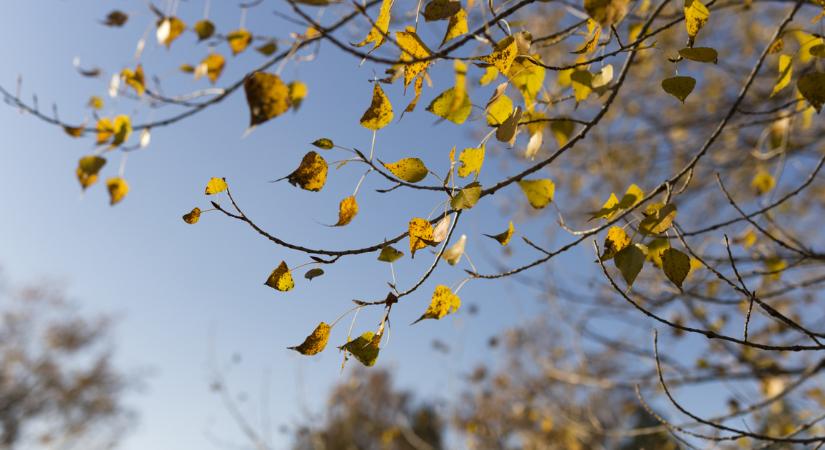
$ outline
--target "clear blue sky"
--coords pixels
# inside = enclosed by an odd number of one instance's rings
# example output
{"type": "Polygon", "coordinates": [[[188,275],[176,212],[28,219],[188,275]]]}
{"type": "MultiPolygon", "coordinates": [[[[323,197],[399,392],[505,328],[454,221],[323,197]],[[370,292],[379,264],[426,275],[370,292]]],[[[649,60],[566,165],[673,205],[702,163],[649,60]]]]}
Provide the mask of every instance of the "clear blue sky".
{"type": "MultiPolygon", "coordinates": [[[[71,296],[89,312],[110,312],[119,317],[114,341],[120,366],[134,374],[149,371],[144,390],[130,396],[129,402],[140,415],[139,424],[122,445],[125,450],[211,448],[203,433],[239,441],[238,435],[216,396],[209,392],[209,356],[214,342],[218,359],[226,362],[234,352],[242,355],[242,364],[231,373],[234,389],[248,392],[250,412],[260,400],[264,376],[269,380],[272,423],[290,425],[307,410],[318,411],[330,386],[340,379],[341,356],[332,345],[344,342],[349,320],[334,329],[330,347],[319,357],[307,358],[285,349],[297,343],[322,320],[329,322],[351,306],[350,299],[386,296],[389,267],[374,261],[375,255],[347,259],[327,269],[328,274],[309,283],[296,273],[296,289],[284,295],[262,285],[268,273],[284,258],[292,267],[307,259],[270,244],[244,225],[216,214],[205,214],[196,226],[185,225],[179,217],[194,206],[209,206],[201,191],[209,177],[225,176],[248,214],[279,237],[317,247],[343,248],[373,243],[403,231],[410,217],[428,215],[438,198],[397,191],[390,195],[374,194],[374,189],[388,186],[377,176],[369,177],[359,195],[361,211],[352,225],[339,229],[319,225],[336,221],[338,201],[352,190],[363,170],[354,164],[332,172],[322,193],[303,192],[285,183],[266,183],[291,172],[314,139],[327,136],[344,145],[367,149],[372,135],[357,123],[369,100],[374,69],[325,45],[317,62],[286,66],[281,76],[306,82],[310,93],[299,113],[276,118],[242,139],[249,118],[242,93],[174,127],[153,129],[151,146],[130,155],[125,174],[132,191],[122,203],[112,208],[101,183],[82,194],[74,175],[77,159],[93,150],[92,139],[71,140],[60,130],[6,107],[0,108],[2,203],[5,212],[0,223],[0,262],[9,278],[20,282],[48,277],[66,281],[71,296]]],[[[0,84],[10,88],[22,74],[24,98],[35,92],[44,111],[56,101],[63,119],[80,122],[87,110],[81,108],[90,94],[104,95],[111,72],[133,64],[134,45],[152,20],[143,2],[36,0],[6,3],[0,22],[8,38],[0,45],[0,84]],[[115,7],[133,14],[125,29],[109,29],[96,22],[115,7]],[[77,55],[84,67],[99,65],[108,71],[104,79],[83,79],[70,65],[77,55]]],[[[470,283],[460,292],[465,303],[480,306],[479,316],[464,314],[407,327],[425,308],[435,283],[455,284],[464,272],[444,265],[420,291],[395,307],[391,339],[377,365],[398,369],[399,382],[426,395],[452,396],[461,374],[478,361],[488,360],[486,337],[535,314],[535,293],[512,282],[470,283]],[[451,343],[455,351],[447,357],[431,349],[432,338],[451,343]]],[[[432,167],[444,167],[451,146],[470,147],[478,140],[450,123],[438,123],[422,108],[451,81],[451,65],[440,62],[432,71],[439,85],[425,93],[417,112],[379,132],[377,150],[383,161],[416,155],[432,167]]],[[[142,61],[148,76],[160,75],[169,94],[209,86],[204,79],[195,84],[174,69],[180,63],[195,63],[207,53],[204,44],[194,48],[194,35],[186,34],[167,51],[150,38],[142,61]]],[[[457,232],[469,235],[468,251],[481,268],[502,254],[496,243],[479,235],[505,230],[508,218],[498,212],[516,192],[508,192],[467,213],[457,232]]],[[[281,37],[300,29],[271,14],[272,5],[256,8],[247,20],[251,30],[276,30],[281,37]]],[[[229,63],[218,85],[234,81],[264,58],[252,51],[232,59],[225,45],[218,47],[229,63]]],[[[589,257],[584,248],[564,257],[550,275],[561,280],[588,276],[591,265],[579,265],[589,257]]],[[[237,27],[240,16],[234,2],[215,1],[210,16],[223,32],[237,27]]],[[[400,286],[408,286],[432,259],[423,251],[413,262],[406,258],[397,265],[400,286]]],[[[539,221],[516,218],[517,230],[540,238],[556,217],[548,210],[539,221]]],[[[374,328],[380,313],[378,309],[360,313],[355,332],[374,328]]],[[[192,0],[180,4],[179,16],[191,19],[201,17],[202,1],[192,0]]],[[[106,113],[134,113],[133,102],[107,99],[106,113]]],[[[173,110],[140,108],[134,122],[168,116],[173,110]]],[[[396,84],[389,91],[398,115],[408,101],[396,84]]],[[[503,163],[491,157],[481,181],[489,181],[503,163]]],[[[525,260],[533,255],[514,239],[514,260],[525,260]]],[[[116,171],[121,156],[112,154],[102,179],[116,171]]],[[[285,437],[274,433],[275,448],[285,446],[285,437]]],[[[566,187],[559,186],[557,196],[563,200],[566,187]]],[[[345,154],[325,153],[329,161],[345,154]]],[[[423,38],[439,39],[434,31],[423,38]]]]}

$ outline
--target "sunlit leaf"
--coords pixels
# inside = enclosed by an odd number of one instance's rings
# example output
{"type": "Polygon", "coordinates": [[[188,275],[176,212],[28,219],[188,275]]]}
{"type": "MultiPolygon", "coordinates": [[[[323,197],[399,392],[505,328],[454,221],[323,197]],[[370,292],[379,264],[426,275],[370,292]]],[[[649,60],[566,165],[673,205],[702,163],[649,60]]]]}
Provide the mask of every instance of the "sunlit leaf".
{"type": "Polygon", "coordinates": [[[434,231],[430,222],[422,218],[413,218],[409,223],[409,246],[412,258],[416,251],[428,247],[433,241],[433,235],[434,231]]]}
{"type": "Polygon", "coordinates": [[[480,171],[484,162],[485,154],[485,147],[483,146],[479,148],[465,148],[459,155],[459,161],[461,164],[458,168],[458,175],[463,178],[468,176],[474,172],[476,180],[480,173],[480,171]]]}
{"type": "Polygon", "coordinates": [[[304,99],[308,94],[308,88],[306,84],[300,81],[295,80],[288,84],[288,89],[291,105],[294,111],[297,111],[300,107],[304,99]]]}
{"type": "Polygon", "coordinates": [[[775,186],[776,182],[773,176],[767,171],[763,169],[759,169],[752,179],[751,183],[751,187],[755,190],[758,195],[762,195],[771,191],[775,186]]]}
{"type": "Polygon", "coordinates": [[[500,72],[505,74],[509,72],[510,68],[518,53],[517,45],[514,36],[507,36],[496,44],[493,50],[493,52],[488,55],[478,58],[486,63],[496,67],[500,72]]]}
{"type": "Polygon", "coordinates": [[[350,223],[358,213],[358,205],[356,200],[354,196],[348,196],[341,201],[339,205],[339,217],[338,221],[334,226],[344,226],[350,223]]]}
{"type": "Polygon", "coordinates": [[[527,198],[531,206],[536,209],[541,209],[548,205],[553,200],[555,189],[554,183],[548,179],[537,179],[533,180],[521,180],[517,182],[527,198]]]}
{"type": "Polygon", "coordinates": [[[359,47],[365,46],[369,43],[373,43],[373,51],[379,47],[384,43],[388,30],[391,17],[391,8],[395,0],[382,0],[378,18],[375,20],[373,25],[365,39],[356,45],[359,47]]]}
{"type": "Polygon", "coordinates": [[[98,96],[91,96],[87,102],[87,106],[93,109],[98,110],[102,109],[104,107],[104,103],[102,98],[98,96]]]}
{"type": "Polygon", "coordinates": [[[327,138],[320,138],[311,143],[318,148],[326,150],[332,149],[334,146],[334,144],[332,140],[327,138]]]}
{"type": "Polygon", "coordinates": [[[779,75],[772,91],[771,96],[775,95],[790,84],[792,73],[792,64],[793,56],[783,54],[779,56],[778,63],[778,67],[779,75]]]}
{"type": "Polygon", "coordinates": [[[338,348],[351,354],[360,362],[365,366],[370,367],[374,365],[378,357],[380,349],[380,342],[382,338],[382,334],[376,334],[371,331],[367,331],[357,338],[349,342],[338,348]]]}
{"type": "Polygon", "coordinates": [[[400,251],[389,245],[385,245],[381,250],[379,255],[377,259],[380,261],[385,262],[391,263],[401,258],[404,254],[400,251]]]}
{"type": "Polygon", "coordinates": [[[404,87],[406,88],[414,78],[426,69],[431,61],[408,62],[430,57],[431,53],[430,51],[415,31],[408,30],[395,33],[396,40],[401,50],[400,60],[404,63],[404,87]]]}
{"type": "Polygon", "coordinates": [[[631,239],[623,228],[618,226],[612,226],[608,231],[604,243],[604,249],[601,258],[603,260],[608,260],[612,258],[620,251],[631,245],[631,239]]]}
{"type": "Polygon", "coordinates": [[[112,126],[112,134],[111,147],[116,147],[121,145],[127,141],[131,135],[132,131],[131,121],[128,115],[117,115],[114,119],[112,126]]]}
{"type": "Polygon", "coordinates": [[[201,209],[195,206],[190,212],[183,215],[182,218],[185,223],[190,224],[196,224],[199,220],[201,213],[201,209]]]}
{"type": "Polygon", "coordinates": [[[489,235],[485,234],[485,236],[489,237],[496,240],[503,246],[507,246],[511,239],[514,232],[514,226],[511,220],[508,225],[508,229],[501,233],[494,235],[489,235]]]}
{"type": "Polygon", "coordinates": [[[185,22],[176,17],[164,17],[157,22],[156,36],[158,43],[164,45],[169,48],[174,40],[176,40],[183,32],[186,28],[185,22]]]}
{"type": "Polygon", "coordinates": [[[124,68],[121,72],[121,77],[125,84],[132,88],[140,98],[145,92],[145,80],[142,65],[138,64],[135,70],[124,68]]]}
{"type": "Polygon", "coordinates": [[[462,7],[456,13],[450,17],[445,35],[440,45],[442,46],[451,40],[466,34],[469,30],[467,22],[467,12],[462,7]]]}
{"type": "Polygon", "coordinates": [[[370,105],[360,119],[360,124],[364,127],[371,130],[378,130],[389,124],[393,118],[393,110],[390,102],[379,83],[374,84],[372,99],[370,105]]]}
{"type": "Polygon", "coordinates": [[[284,260],[275,268],[264,283],[266,285],[276,290],[284,292],[288,291],[294,288],[294,281],[291,272],[284,260]]]}
{"type": "Polygon", "coordinates": [[[205,76],[209,79],[212,84],[215,84],[223,71],[225,64],[225,59],[222,55],[215,53],[211,53],[202,60],[199,65],[195,68],[194,72],[195,80],[205,76]]]}
{"type": "Polygon", "coordinates": [[[613,65],[607,64],[600,69],[599,72],[595,73],[591,78],[590,84],[593,89],[600,89],[608,85],[612,81],[613,77],[613,65]]]}
{"type": "Polygon", "coordinates": [[[500,95],[487,105],[486,112],[487,113],[486,118],[488,125],[493,126],[500,126],[506,119],[510,117],[514,109],[513,101],[506,95],[500,95]]]}
{"type": "Polygon", "coordinates": [[[316,192],[321,190],[324,186],[326,181],[328,170],[328,166],[326,160],[320,155],[313,150],[304,155],[300,164],[295,170],[286,177],[290,184],[294,186],[298,186],[303,189],[316,192]]]}
{"type": "Polygon", "coordinates": [[[205,195],[214,195],[224,191],[228,188],[228,186],[224,178],[212,177],[208,182],[205,189],[205,195]]]}
{"type": "Polygon", "coordinates": [[[536,54],[529,57],[517,57],[513,62],[507,75],[510,81],[521,93],[524,99],[525,106],[528,110],[532,108],[543,86],[546,74],[545,68],[535,63],[534,61],[542,62],[540,55],[536,54]]]}
{"type": "Polygon", "coordinates": [[[416,183],[424,179],[428,175],[429,171],[420,158],[405,158],[392,163],[386,163],[382,164],[394,175],[401,180],[411,183],[416,183]]]}
{"type": "Polygon", "coordinates": [[[481,193],[481,188],[480,183],[474,182],[459,190],[459,191],[451,200],[451,207],[456,210],[469,209],[473,207],[479,200],[481,193]]]}
{"type": "Polygon", "coordinates": [[[255,126],[280,115],[287,111],[291,104],[288,87],[281,79],[278,75],[264,72],[255,72],[246,78],[244,86],[247,102],[250,112],[250,126],[255,126]]]}
{"type": "Polygon", "coordinates": [[[248,30],[241,28],[231,32],[226,36],[227,42],[234,56],[244,51],[252,41],[252,35],[248,30]]]}
{"type": "Polygon", "coordinates": [[[598,211],[593,212],[589,220],[593,220],[599,218],[603,218],[609,220],[613,217],[614,214],[618,211],[619,207],[618,208],[619,201],[615,194],[616,193],[611,193],[608,199],[602,206],[598,211]]]}
{"type": "Polygon", "coordinates": [[[592,80],[593,76],[588,70],[574,70],[570,76],[576,102],[579,103],[587,99],[592,92],[592,80]]]}
{"type": "Polygon", "coordinates": [[[693,43],[698,33],[704,26],[707,22],[711,13],[704,4],[699,0],[685,0],[684,13],[687,33],[689,37],[689,46],[693,47],[693,43]]]}
{"type": "Polygon", "coordinates": [[[114,205],[120,202],[127,195],[129,191],[129,187],[127,182],[121,177],[113,177],[106,180],[107,191],[108,191],[110,198],[110,205],[114,205]]]}
{"type": "Polygon", "coordinates": [[[433,319],[438,320],[451,313],[458,311],[461,305],[461,301],[459,297],[452,292],[449,287],[442,285],[438,285],[435,289],[430,304],[421,317],[414,322],[415,323],[425,319],[433,319]]]}
{"type": "Polygon", "coordinates": [[[97,181],[99,172],[106,163],[105,159],[99,156],[93,155],[90,155],[80,158],[76,172],[77,178],[81,186],[84,190],[92,185],[97,181]]]}
{"type": "Polygon", "coordinates": [[[671,204],[661,205],[663,204],[651,204],[645,211],[645,218],[639,224],[639,229],[643,234],[652,235],[657,235],[665,232],[671,225],[677,214],[677,210],[675,205],[671,204]]]}
{"type": "Polygon", "coordinates": [[[462,234],[462,236],[452,245],[443,251],[442,258],[446,260],[449,265],[453,266],[459,263],[465,251],[467,236],[462,234]]]}
{"type": "Polygon", "coordinates": [[[288,349],[294,350],[304,355],[315,355],[323,351],[327,345],[330,334],[331,327],[324,322],[321,322],[310,335],[306,337],[304,341],[300,345],[292,347],[288,347],[288,349]]]}

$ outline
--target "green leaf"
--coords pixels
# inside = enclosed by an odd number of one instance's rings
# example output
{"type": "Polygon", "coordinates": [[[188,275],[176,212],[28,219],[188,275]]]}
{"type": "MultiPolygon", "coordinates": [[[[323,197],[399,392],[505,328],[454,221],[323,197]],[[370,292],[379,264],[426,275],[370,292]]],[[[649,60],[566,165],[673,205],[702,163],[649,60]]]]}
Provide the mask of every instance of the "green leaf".
{"type": "Polygon", "coordinates": [[[613,259],[616,266],[620,271],[628,286],[631,286],[642,269],[645,259],[645,255],[638,245],[631,245],[618,252],[613,259]]]}

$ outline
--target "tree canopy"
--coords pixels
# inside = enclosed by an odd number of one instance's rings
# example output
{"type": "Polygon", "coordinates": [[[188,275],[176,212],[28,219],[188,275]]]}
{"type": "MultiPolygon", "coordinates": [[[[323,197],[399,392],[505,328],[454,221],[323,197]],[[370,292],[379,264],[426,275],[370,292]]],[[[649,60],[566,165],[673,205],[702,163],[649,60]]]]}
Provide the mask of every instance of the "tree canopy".
{"type": "MultiPolygon", "coordinates": [[[[287,241],[255,220],[221,174],[203,182],[204,195],[181,218],[190,227],[205,219],[237,221],[288,256],[261,271],[260,279],[278,295],[312,282],[342,264],[390,265],[385,296],[357,299],[331,316],[326,311],[287,347],[308,356],[326,352],[330,341],[348,358],[373,367],[385,346],[393,310],[416,307],[422,320],[439,320],[462,312],[461,289],[469,283],[501,283],[511,279],[534,284],[566,305],[550,321],[570,334],[547,345],[564,351],[566,345],[604,346],[653,364],[653,371],[640,372],[628,359],[621,371],[604,370],[582,362],[597,354],[585,348],[565,376],[603,387],[644,385],[649,395],[659,388],[673,409],[691,421],[689,426],[649,413],[677,438],[715,443],[813,445],[825,442],[822,388],[814,385],[823,367],[822,287],[825,252],[822,226],[825,186],[819,172],[825,163],[818,115],[825,101],[825,40],[821,32],[825,3],[821,0],[642,0],[370,1],[286,0],[275,12],[288,27],[254,30],[245,28],[245,15],[261,13],[269,3],[261,0],[239,4],[241,22],[237,29],[218,29],[210,19],[207,0],[203,17],[178,17],[178,0],[150,5],[149,34],[138,38],[134,64],[115,68],[100,92],[90,93],[87,112],[49,113],[18,90],[3,88],[4,101],[78,139],[90,138],[91,153],[80,156],[75,172],[82,190],[103,183],[114,206],[132,194],[124,172],[127,153],[147,158],[152,130],[175,125],[242,93],[249,108],[248,134],[299,110],[312,96],[312,85],[282,75],[285,65],[325,64],[320,48],[331,48],[374,71],[362,100],[344,120],[371,137],[369,148],[325,134],[321,126],[275,182],[293,184],[296,195],[324,195],[328,179],[347,169],[363,173],[350,191],[336,192],[329,227],[366,227],[375,241],[326,249],[315,246],[309,230],[304,242],[287,241]],[[467,140],[388,162],[375,137],[412,114],[431,116],[439,126],[466,127],[467,140]],[[738,400],[729,415],[704,418],[686,407],[671,388],[685,383],[699,387],[707,380],[753,383],[761,388],[761,399],[743,404],[738,400]],[[145,46],[191,46],[190,59],[169,62],[194,82],[192,91],[170,94],[161,87],[168,73],[142,62],[145,46]],[[405,229],[386,229],[385,223],[359,221],[358,212],[370,207],[373,196],[394,196],[403,190],[418,197],[405,229]],[[536,272],[552,272],[554,259],[585,248],[600,276],[554,285],[536,272]],[[468,243],[507,252],[517,245],[535,256],[499,261],[496,270],[480,270],[469,257],[468,243]],[[781,426],[751,427],[733,422],[743,417],[755,423],[795,394],[805,398],[781,426]],[[342,320],[366,309],[381,310],[379,323],[335,334],[342,320]],[[499,224],[479,221],[472,210],[494,198],[503,199],[499,224]],[[625,337],[598,334],[599,320],[622,320],[631,325],[625,337]],[[398,284],[393,267],[403,260],[418,268],[419,277],[410,283],[398,284]],[[553,239],[521,233],[521,223],[541,222],[553,239]],[[133,109],[158,109],[158,118],[132,123],[133,109]],[[225,66],[244,65],[242,78],[225,80],[225,66]],[[368,176],[385,183],[376,193],[360,189],[368,176]],[[686,339],[701,346],[701,353],[678,356],[686,339]],[[128,98],[128,106],[108,107],[106,96],[128,98]]],[[[101,24],[117,29],[134,17],[118,9],[102,15],[101,24]]],[[[103,69],[77,67],[83,77],[102,77],[103,69]]]]}

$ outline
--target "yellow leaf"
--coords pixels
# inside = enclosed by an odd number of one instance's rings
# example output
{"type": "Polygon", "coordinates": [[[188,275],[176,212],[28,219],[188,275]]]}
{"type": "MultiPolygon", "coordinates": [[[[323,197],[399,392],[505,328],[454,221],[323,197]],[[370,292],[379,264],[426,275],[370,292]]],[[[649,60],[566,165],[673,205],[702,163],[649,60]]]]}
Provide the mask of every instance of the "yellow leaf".
{"type": "Polygon", "coordinates": [[[198,37],[198,40],[201,41],[208,39],[214,35],[215,30],[215,26],[212,22],[207,19],[203,19],[195,23],[193,28],[198,37]]]}
{"type": "Polygon", "coordinates": [[[304,355],[315,355],[323,351],[327,345],[330,334],[331,327],[324,322],[321,322],[310,335],[306,337],[301,345],[292,347],[288,347],[288,349],[294,350],[304,355]]]}
{"type": "Polygon", "coordinates": [[[221,54],[213,53],[205,57],[195,69],[194,74],[195,80],[205,76],[209,79],[212,84],[215,84],[222,72],[225,66],[225,59],[221,54]]]}
{"type": "Polygon", "coordinates": [[[414,86],[414,97],[404,110],[404,112],[413,112],[415,109],[421,96],[422,91],[423,87],[424,78],[423,74],[415,79],[414,86]]]}
{"type": "Polygon", "coordinates": [[[479,200],[481,193],[481,188],[480,183],[474,182],[461,189],[451,200],[451,207],[456,210],[469,209],[473,207],[479,200]]]}
{"type": "Polygon", "coordinates": [[[114,205],[120,202],[127,194],[130,188],[124,178],[118,177],[113,177],[106,180],[106,184],[107,188],[110,198],[110,205],[114,205]]]}
{"type": "Polygon", "coordinates": [[[601,259],[606,260],[613,258],[617,253],[627,247],[631,244],[631,239],[622,227],[616,226],[612,226],[608,231],[607,235],[604,242],[604,250],[601,259]]]}
{"type": "Polygon", "coordinates": [[[467,21],[467,13],[462,7],[458,12],[450,17],[445,35],[440,45],[442,46],[449,41],[465,34],[469,32],[467,21]]]}
{"type": "Polygon", "coordinates": [[[96,144],[101,145],[109,141],[114,133],[114,127],[112,121],[109,119],[104,117],[99,119],[98,120],[96,126],[97,133],[96,144]]]}
{"type": "Polygon", "coordinates": [[[459,1],[445,0],[431,0],[425,7],[422,14],[427,22],[443,20],[450,18],[456,14],[461,10],[461,4],[459,1]]]}
{"type": "Polygon", "coordinates": [[[103,99],[101,97],[97,96],[91,96],[87,104],[90,108],[98,110],[102,109],[104,105],[103,99]]]}
{"type": "Polygon", "coordinates": [[[185,223],[190,224],[196,224],[199,220],[201,213],[201,208],[195,207],[190,212],[183,215],[182,218],[185,223]]]}
{"type": "Polygon", "coordinates": [[[139,97],[143,95],[145,91],[145,80],[142,65],[138,64],[134,72],[132,69],[126,68],[121,71],[121,77],[126,84],[134,89],[136,93],[139,97]]]}
{"type": "Polygon", "coordinates": [[[759,169],[752,179],[751,183],[751,187],[755,190],[758,195],[762,195],[771,191],[775,186],[776,182],[773,176],[767,171],[763,169],[759,169]]]}
{"type": "Polygon", "coordinates": [[[169,48],[172,42],[180,36],[186,28],[185,23],[176,17],[166,17],[159,20],[157,24],[156,36],[158,43],[164,45],[169,48]]]}
{"type": "Polygon", "coordinates": [[[663,204],[653,204],[648,207],[644,213],[645,217],[639,224],[639,229],[643,234],[652,235],[657,235],[665,232],[671,225],[677,214],[677,210],[675,205],[671,204],[661,205],[663,204]]]}
{"type": "Polygon", "coordinates": [[[321,190],[325,184],[328,171],[328,167],[327,163],[323,157],[314,151],[309,151],[303,158],[298,168],[286,177],[293,186],[299,186],[303,189],[316,192],[321,190]]]}
{"type": "Polygon", "coordinates": [[[265,282],[266,285],[276,290],[284,292],[288,291],[294,288],[294,281],[290,271],[285,261],[282,261],[276,269],[274,269],[265,282]]]}
{"type": "Polygon", "coordinates": [[[616,266],[620,271],[628,286],[631,286],[642,269],[645,259],[645,255],[639,247],[638,245],[630,245],[617,253],[613,259],[616,266]]]}
{"type": "Polygon", "coordinates": [[[461,301],[459,297],[452,292],[449,287],[442,285],[438,285],[435,289],[430,304],[424,313],[415,323],[425,319],[433,319],[438,320],[451,313],[458,311],[461,305],[461,301]]]}
{"type": "Polygon", "coordinates": [[[697,81],[693,78],[688,76],[676,76],[670,78],[664,79],[661,84],[664,91],[680,100],[683,104],[693,90],[697,81]]]}
{"type": "Polygon", "coordinates": [[[489,66],[485,68],[485,72],[479,81],[480,86],[486,86],[497,78],[499,72],[497,68],[493,66],[489,66]]]}
{"type": "Polygon", "coordinates": [[[393,111],[391,103],[385,94],[379,83],[376,82],[374,85],[371,103],[360,119],[360,124],[364,127],[371,130],[378,130],[389,124],[393,118],[393,111]]]}
{"type": "Polygon", "coordinates": [[[85,132],[85,128],[83,125],[75,127],[73,126],[64,125],[63,128],[65,133],[72,137],[79,138],[77,137],[82,137],[85,132]]]}
{"type": "Polygon", "coordinates": [[[537,179],[535,180],[520,180],[518,183],[531,206],[536,209],[541,209],[548,205],[553,200],[555,188],[554,183],[548,179],[537,179]]]}
{"type": "Polygon", "coordinates": [[[608,85],[612,81],[613,75],[613,65],[607,64],[600,69],[597,73],[593,74],[591,81],[591,85],[592,89],[599,89],[604,87],[608,85]]]}
{"type": "Polygon", "coordinates": [[[571,53],[582,55],[586,55],[593,52],[596,48],[601,32],[602,28],[593,21],[588,19],[588,34],[586,37],[585,41],[580,48],[571,53]]]}
{"type": "Polygon", "coordinates": [[[364,40],[357,44],[356,44],[359,48],[369,43],[374,43],[372,50],[376,49],[384,43],[386,34],[387,34],[391,17],[391,10],[394,0],[382,0],[378,18],[375,21],[373,26],[364,40]]]}
{"type": "Polygon", "coordinates": [[[629,0],[584,0],[584,9],[593,20],[599,23],[603,26],[610,26],[620,22],[627,12],[629,0]]]}
{"type": "Polygon", "coordinates": [[[710,12],[704,4],[699,0],[685,0],[685,4],[684,9],[686,28],[689,38],[689,46],[692,46],[696,36],[709,19],[710,12]]]}
{"type": "Polygon", "coordinates": [[[715,49],[707,47],[688,47],[679,50],[679,55],[682,57],[693,61],[718,64],[718,53],[715,49]]]}
{"type": "Polygon", "coordinates": [[[95,183],[97,181],[99,172],[106,163],[105,159],[99,156],[93,155],[90,155],[80,158],[76,172],[77,177],[80,184],[84,190],[95,183]]]}
{"type": "Polygon", "coordinates": [[[569,120],[557,120],[559,121],[554,121],[550,124],[550,128],[553,135],[556,140],[559,147],[566,145],[575,130],[575,123],[569,120]]]}
{"type": "Polygon", "coordinates": [[[288,84],[288,89],[291,105],[294,111],[297,111],[300,107],[304,98],[308,95],[308,88],[306,84],[300,81],[295,80],[288,84]]]}
{"type": "Polygon", "coordinates": [[[491,126],[500,126],[506,119],[510,117],[514,109],[513,101],[506,95],[502,94],[487,105],[486,111],[487,115],[486,116],[487,124],[491,126]]]}
{"type": "Polygon", "coordinates": [[[672,248],[668,248],[662,252],[662,267],[666,276],[681,290],[683,282],[690,272],[691,266],[691,260],[689,256],[678,250],[672,248]]]}
{"type": "Polygon", "coordinates": [[[404,254],[400,251],[389,245],[385,245],[381,250],[379,255],[377,259],[380,261],[385,262],[391,263],[401,258],[404,254]]]}
{"type": "Polygon", "coordinates": [[[131,122],[129,116],[125,115],[119,115],[114,118],[113,127],[113,134],[112,141],[110,145],[112,147],[116,147],[121,145],[128,140],[132,132],[131,122]]]}
{"type": "Polygon", "coordinates": [[[265,122],[286,112],[289,108],[291,104],[288,87],[281,79],[278,75],[264,72],[256,72],[246,78],[244,82],[244,86],[246,97],[250,112],[250,126],[254,126],[265,122]]]}
{"type": "Polygon", "coordinates": [[[229,187],[223,178],[212,177],[208,182],[205,189],[205,195],[214,195],[224,191],[229,187]]]}
{"type": "Polygon", "coordinates": [[[398,178],[409,183],[416,183],[424,179],[429,172],[421,159],[417,158],[405,158],[393,163],[382,163],[386,168],[398,178]]]}
{"type": "Polygon", "coordinates": [[[593,220],[598,218],[602,218],[610,220],[619,208],[618,204],[619,204],[618,198],[616,197],[615,193],[611,193],[608,199],[602,206],[599,210],[593,213],[589,220],[593,220]]]}
{"type": "Polygon", "coordinates": [[[431,53],[427,47],[421,40],[415,31],[409,30],[408,31],[395,32],[396,40],[401,50],[400,60],[404,63],[404,84],[405,89],[415,77],[426,69],[431,61],[407,62],[430,57],[431,53]]]}
{"type": "Polygon", "coordinates": [[[570,76],[576,102],[579,103],[585,100],[589,96],[592,91],[592,80],[593,76],[588,70],[574,70],[570,76]]]}
{"type": "Polygon", "coordinates": [[[799,92],[816,111],[820,112],[822,107],[825,102],[825,73],[819,72],[809,72],[798,79],[797,84],[797,88],[799,92]]]}
{"type": "Polygon", "coordinates": [[[631,184],[627,189],[621,200],[618,203],[618,209],[628,209],[638,204],[644,197],[644,192],[635,184],[631,184]]]}
{"type": "Polygon", "coordinates": [[[240,29],[233,31],[228,34],[226,38],[229,45],[234,56],[244,51],[252,41],[252,34],[247,30],[241,27],[240,29]]]}
{"type": "Polygon", "coordinates": [[[507,75],[511,82],[521,93],[525,102],[525,106],[528,110],[532,108],[538,95],[542,88],[546,73],[545,68],[533,62],[533,60],[541,62],[541,57],[537,54],[529,58],[525,57],[519,57],[514,60],[507,75]]]}
{"type": "Polygon", "coordinates": [[[413,218],[409,223],[409,244],[411,255],[413,258],[416,251],[428,247],[433,241],[433,235],[434,231],[430,222],[422,218],[413,218]]]}
{"type": "Polygon", "coordinates": [[[771,94],[772,97],[790,84],[792,73],[792,56],[783,54],[779,56],[778,63],[778,68],[779,74],[771,94]]]}
{"type": "Polygon", "coordinates": [[[327,138],[320,138],[315,141],[311,144],[321,149],[328,150],[333,148],[334,144],[332,140],[327,138]]]}
{"type": "Polygon", "coordinates": [[[797,54],[802,64],[809,62],[814,55],[811,52],[814,47],[825,43],[825,39],[806,32],[801,30],[796,30],[792,32],[799,44],[799,50],[797,54]]]}
{"type": "Polygon", "coordinates": [[[441,257],[446,260],[449,265],[453,266],[460,262],[461,258],[465,251],[466,242],[467,238],[466,235],[462,235],[455,243],[444,251],[441,257]]]}
{"type": "Polygon", "coordinates": [[[370,367],[374,365],[379,354],[380,348],[380,342],[382,338],[382,334],[376,334],[370,331],[367,331],[357,338],[348,342],[339,348],[339,350],[345,351],[352,355],[365,366],[370,367]]]}
{"type": "Polygon", "coordinates": [[[503,246],[507,246],[509,243],[514,233],[514,226],[511,220],[508,225],[508,229],[501,233],[494,235],[489,235],[485,234],[485,236],[489,237],[496,240],[503,246]]]}
{"type": "Polygon", "coordinates": [[[670,248],[670,241],[666,238],[656,238],[647,243],[647,259],[651,261],[656,267],[662,268],[663,265],[662,260],[662,255],[664,251],[670,248]]]}
{"type": "Polygon", "coordinates": [[[477,179],[483,164],[485,156],[485,147],[483,146],[479,148],[466,148],[460,153],[459,158],[461,165],[458,169],[458,175],[463,178],[466,177],[472,173],[475,173],[475,178],[477,179]]]}
{"type": "Polygon", "coordinates": [[[465,122],[471,113],[472,107],[471,101],[465,91],[458,91],[454,86],[443,92],[431,102],[427,109],[430,112],[459,125],[465,122]],[[458,107],[454,107],[457,103],[458,107]]]}
{"type": "Polygon", "coordinates": [[[358,213],[358,205],[354,196],[348,196],[341,201],[339,205],[339,217],[338,221],[334,226],[344,226],[350,223],[358,213]]]}
{"type": "Polygon", "coordinates": [[[518,48],[514,36],[507,36],[496,44],[492,53],[488,55],[478,58],[488,64],[495,66],[500,72],[505,74],[509,72],[510,68],[518,53],[518,48]]]}

